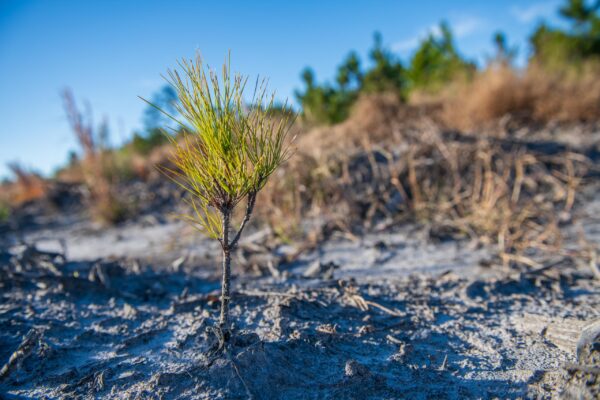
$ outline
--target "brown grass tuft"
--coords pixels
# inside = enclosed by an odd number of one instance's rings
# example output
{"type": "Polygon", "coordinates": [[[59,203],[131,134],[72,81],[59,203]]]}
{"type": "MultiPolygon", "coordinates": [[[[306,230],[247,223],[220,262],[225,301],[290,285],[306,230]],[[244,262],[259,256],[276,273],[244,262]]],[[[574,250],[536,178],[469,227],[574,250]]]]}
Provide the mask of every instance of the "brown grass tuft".
{"type": "Polygon", "coordinates": [[[575,70],[558,71],[545,69],[532,63],[525,72],[519,72],[506,66],[493,65],[479,74],[470,82],[450,86],[441,97],[444,107],[442,118],[446,125],[452,128],[466,130],[474,129],[506,115],[513,115],[530,122],[577,122],[596,121],[600,119],[600,68],[598,64],[588,63],[575,70]]]}
{"type": "Polygon", "coordinates": [[[27,202],[39,199],[45,197],[48,189],[46,183],[42,177],[37,174],[26,169],[16,162],[7,164],[9,168],[16,178],[15,182],[11,184],[7,184],[5,188],[6,192],[4,201],[13,206],[18,206],[27,202]]]}
{"type": "Polygon", "coordinates": [[[104,147],[105,138],[93,127],[89,106],[86,116],[78,109],[72,92],[67,89],[63,93],[64,106],[68,121],[83,152],[83,156],[78,166],[82,178],[89,192],[89,198],[92,214],[99,222],[106,224],[119,222],[125,217],[126,211],[125,204],[117,197],[116,188],[117,170],[113,153],[104,147]]]}
{"type": "Polygon", "coordinates": [[[432,237],[467,237],[496,247],[505,262],[516,261],[533,265],[528,256],[532,250],[558,250],[561,242],[559,219],[568,216],[587,164],[586,159],[574,153],[550,154],[530,150],[523,144],[488,138],[445,134],[427,115],[419,113],[419,108],[399,104],[385,103],[389,108],[379,108],[380,97],[374,100],[365,98],[347,122],[331,127],[314,129],[299,137],[297,155],[278,173],[265,189],[258,212],[279,232],[293,234],[302,231],[300,225],[312,220],[350,233],[372,228],[383,223],[388,226],[409,218],[430,227],[432,237]]]}

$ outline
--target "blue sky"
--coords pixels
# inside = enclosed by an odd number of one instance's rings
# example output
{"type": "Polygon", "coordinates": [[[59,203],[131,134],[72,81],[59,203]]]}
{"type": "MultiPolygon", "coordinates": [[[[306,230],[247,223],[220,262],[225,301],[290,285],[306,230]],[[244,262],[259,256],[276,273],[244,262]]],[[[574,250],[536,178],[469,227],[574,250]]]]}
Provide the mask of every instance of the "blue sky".
{"type": "Polygon", "coordinates": [[[64,87],[71,87],[78,100],[88,100],[92,106],[96,122],[108,117],[112,143],[119,143],[141,126],[144,104],[137,96],[149,97],[164,84],[160,76],[181,57],[191,57],[199,50],[210,65],[219,65],[231,49],[233,68],[245,74],[266,76],[281,99],[293,97],[294,90],[300,88],[299,74],[305,66],[313,67],[319,80],[330,79],[337,65],[350,50],[356,49],[365,61],[374,31],[381,31],[386,45],[406,60],[422,38],[442,20],[447,20],[453,28],[460,51],[467,57],[481,62],[492,52],[491,37],[497,29],[507,33],[510,43],[518,45],[522,61],[527,52],[527,38],[542,19],[556,24],[559,0],[449,1],[347,1],[153,1],[106,0],[102,1],[26,1],[0,0],[0,176],[7,176],[6,162],[16,161],[47,174],[66,160],[68,151],[77,148],[65,118],[59,93],[64,87]]]}

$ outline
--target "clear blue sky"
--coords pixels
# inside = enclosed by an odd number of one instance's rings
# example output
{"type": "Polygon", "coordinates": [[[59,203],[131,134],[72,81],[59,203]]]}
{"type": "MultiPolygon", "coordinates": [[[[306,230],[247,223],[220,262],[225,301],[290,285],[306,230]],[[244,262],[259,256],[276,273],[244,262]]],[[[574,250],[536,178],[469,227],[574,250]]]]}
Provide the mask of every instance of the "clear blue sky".
{"type": "Polygon", "coordinates": [[[85,1],[23,1],[0,0],[0,177],[7,174],[5,163],[16,160],[47,174],[65,161],[68,151],[77,148],[65,118],[59,94],[61,88],[70,87],[78,100],[88,100],[92,105],[96,121],[108,117],[113,143],[119,143],[141,125],[141,116],[144,106],[137,96],[148,97],[164,83],[160,76],[181,57],[192,57],[198,49],[211,65],[219,65],[230,48],[233,68],[246,74],[267,76],[281,99],[293,97],[294,90],[300,87],[299,73],[307,65],[313,67],[319,80],[331,79],[337,65],[350,50],[355,49],[365,59],[375,31],[382,32],[385,44],[407,60],[420,39],[444,18],[452,25],[460,52],[480,62],[492,52],[491,37],[496,30],[506,31],[510,44],[518,44],[523,60],[527,49],[527,38],[541,19],[556,22],[559,0],[447,1],[422,0],[418,1],[253,1],[127,1],[123,0],[85,1]]]}

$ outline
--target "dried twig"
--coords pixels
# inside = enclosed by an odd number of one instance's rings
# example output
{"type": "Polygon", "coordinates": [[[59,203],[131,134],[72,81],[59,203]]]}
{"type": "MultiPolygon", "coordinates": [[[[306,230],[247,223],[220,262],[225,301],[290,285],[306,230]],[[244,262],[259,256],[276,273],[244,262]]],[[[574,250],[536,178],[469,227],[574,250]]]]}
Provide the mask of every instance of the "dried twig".
{"type": "Polygon", "coordinates": [[[9,360],[0,370],[0,381],[6,378],[16,366],[18,366],[24,359],[28,357],[35,348],[41,336],[41,332],[33,327],[26,335],[18,348],[11,356],[9,360]]]}
{"type": "Polygon", "coordinates": [[[277,297],[294,298],[298,298],[302,295],[295,293],[297,294],[278,292],[267,291],[251,290],[240,290],[236,293],[247,296],[262,297],[277,297]]]}

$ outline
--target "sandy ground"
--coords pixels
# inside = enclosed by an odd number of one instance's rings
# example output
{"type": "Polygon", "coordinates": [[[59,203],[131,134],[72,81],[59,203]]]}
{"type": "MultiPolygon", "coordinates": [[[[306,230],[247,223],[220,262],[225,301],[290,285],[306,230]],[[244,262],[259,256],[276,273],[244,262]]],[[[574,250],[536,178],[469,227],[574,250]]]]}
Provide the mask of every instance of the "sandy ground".
{"type": "Polygon", "coordinates": [[[237,278],[232,312],[236,336],[226,355],[211,357],[209,350],[215,339],[207,328],[213,324],[217,309],[218,281],[200,273],[195,266],[179,266],[179,272],[158,270],[125,262],[65,262],[62,257],[23,248],[2,254],[2,305],[0,309],[0,357],[7,361],[13,352],[22,354],[3,377],[1,388],[7,398],[454,398],[484,398],[551,397],[566,387],[569,375],[564,366],[575,361],[576,340],[561,340],[555,331],[569,327],[581,327],[580,322],[600,317],[600,291],[590,275],[568,266],[548,269],[544,274],[521,273],[499,278],[462,278],[451,272],[429,277],[421,274],[376,280],[325,278],[328,268],[314,269],[309,279],[290,270],[288,278],[237,278]]]}
{"type": "MultiPolygon", "coordinates": [[[[356,237],[339,234],[303,253],[291,263],[278,263],[282,256],[296,251],[292,244],[265,251],[260,245],[264,232],[249,232],[236,256],[232,318],[235,334],[225,354],[212,353],[216,338],[210,329],[217,314],[219,286],[217,246],[175,220],[151,215],[115,228],[98,230],[76,214],[59,223],[35,223],[33,228],[2,236],[0,244],[0,397],[11,399],[84,399],[107,398],[121,399],[306,398],[412,398],[596,398],[599,394],[600,338],[593,337],[590,357],[581,354],[581,334],[600,319],[600,282],[589,265],[571,258],[545,254],[534,269],[501,269],[490,248],[465,241],[431,241],[425,228],[409,225],[356,237]]],[[[565,249],[577,250],[582,234],[592,246],[600,246],[600,190],[589,189],[565,230],[565,249]]]]}
{"type": "MultiPolygon", "coordinates": [[[[479,265],[491,257],[488,250],[466,242],[430,242],[417,227],[408,227],[351,240],[339,235],[281,268],[258,277],[237,267],[232,314],[236,334],[226,354],[214,355],[210,351],[216,340],[210,329],[218,310],[218,278],[213,245],[192,234],[181,224],[166,221],[161,223],[138,223],[112,230],[96,231],[78,222],[52,231],[36,230],[24,236],[28,242],[38,242],[38,249],[12,244],[0,253],[0,360],[7,370],[0,373],[0,392],[7,398],[129,398],[133,399],[162,398],[288,398],[552,398],[574,386],[577,378],[567,365],[577,364],[576,347],[582,328],[600,318],[600,288],[590,268],[559,259],[534,273],[523,270],[504,271],[479,265]],[[171,245],[160,240],[167,233],[180,239],[171,245]],[[67,257],[46,251],[65,249],[67,257]]],[[[600,232],[595,215],[589,214],[582,227],[589,235],[600,232]]],[[[577,386],[574,393],[592,396],[597,387],[594,380],[592,386],[577,386]]],[[[594,214],[598,205],[591,199],[587,211],[594,214]]],[[[241,253],[236,262],[241,266],[245,256],[241,253]]],[[[284,246],[274,253],[291,251],[284,246]]]]}

